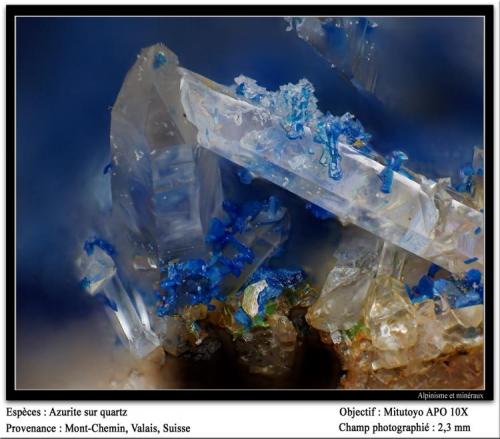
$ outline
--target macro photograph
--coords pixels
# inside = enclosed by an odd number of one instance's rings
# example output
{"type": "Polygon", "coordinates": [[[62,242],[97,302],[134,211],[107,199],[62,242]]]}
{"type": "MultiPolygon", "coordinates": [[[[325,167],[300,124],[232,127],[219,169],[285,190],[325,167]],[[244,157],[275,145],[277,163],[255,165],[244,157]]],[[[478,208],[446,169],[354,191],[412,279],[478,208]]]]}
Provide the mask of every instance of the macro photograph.
{"type": "Polygon", "coordinates": [[[166,398],[286,398],[289,391],[292,398],[398,398],[389,392],[406,392],[411,399],[421,391],[485,391],[493,318],[491,301],[492,197],[492,127],[489,121],[485,14],[386,14],[373,8],[351,8],[357,16],[333,7],[279,7],[241,14],[237,8],[203,8],[204,16],[188,6],[159,8],[154,14],[62,14],[24,15],[21,6],[15,16],[12,87],[15,107],[12,189],[15,226],[12,230],[12,279],[13,387],[18,398],[41,391],[57,399],[57,393],[92,391],[114,398],[143,397],[166,398]]]}

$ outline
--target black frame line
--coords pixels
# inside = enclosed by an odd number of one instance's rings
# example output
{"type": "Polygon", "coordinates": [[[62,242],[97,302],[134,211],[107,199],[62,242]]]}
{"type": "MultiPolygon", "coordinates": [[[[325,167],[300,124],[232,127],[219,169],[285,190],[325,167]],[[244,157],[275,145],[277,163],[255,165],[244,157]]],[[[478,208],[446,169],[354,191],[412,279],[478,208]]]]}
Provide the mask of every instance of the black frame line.
{"type": "Polygon", "coordinates": [[[51,6],[45,5],[7,5],[6,11],[6,228],[6,399],[10,401],[81,400],[119,401],[130,400],[165,400],[188,401],[208,400],[273,401],[287,400],[348,401],[390,401],[405,400],[426,402],[418,397],[419,393],[455,395],[462,392],[479,398],[433,398],[426,401],[452,402],[457,401],[491,401],[494,397],[494,328],[493,324],[494,296],[494,142],[494,5],[280,5],[196,5],[148,6],[132,5],[126,6],[98,5],[51,6]],[[15,312],[15,268],[16,204],[15,181],[16,177],[15,84],[15,20],[17,16],[50,16],[54,17],[73,16],[111,16],[116,17],[177,16],[361,16],[484,16],[484,112],[485,190],[485,276],[486,293],[485,321],[484,390],[356,390],[328,389],[196,389],[126,390],[23,390],[15,388],[15,312]]]}

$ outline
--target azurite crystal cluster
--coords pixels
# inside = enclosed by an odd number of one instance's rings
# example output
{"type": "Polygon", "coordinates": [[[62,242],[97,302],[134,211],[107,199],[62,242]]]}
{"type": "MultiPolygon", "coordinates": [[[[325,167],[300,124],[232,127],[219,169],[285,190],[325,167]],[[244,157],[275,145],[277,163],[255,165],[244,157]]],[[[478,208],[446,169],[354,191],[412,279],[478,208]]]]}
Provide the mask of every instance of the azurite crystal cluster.
{"type": "Polygon", "coordinates": [[[405,152],[395,150],[387,159],[376,153],[369,134],[352,114],[336,116],[318,110],[313,85],[305,79],[270,92],[249,78],[240,75],[230,87],[220,85],[178,66],[177,56],[161,44],[143,50],[127,77],[113,108],[111,134],[111,162],[104,171],[111,184],[112,203],[107,205],[77,261],[84,289],[102,299],[118,333],[132,352],[142,358],[161,346],[169,355],[208,359],[220,346],[220,331],[230,334],[240,362],[251,372],[272,377],[285,374],[293,368],[298,347],[303,341],[305,325],[340,355],[346,374],[343,387],[406,387],[405,382],[450,355],[482,348],[483,304],[482,151],[477,150],[473,164],[462,172],[463,181],[453,188],[447,180],[435,182],[404,167],[405,152]],[[320,265],[314,258],[315,247],[294,244],[299,207],[310,212],[311,224],[329,220],[340,228],[340,240],[320,265]],[[266,190],[254,191],[255,179],[266,190]],[[323,282],[321,272],[329,272],[323,282]]]}

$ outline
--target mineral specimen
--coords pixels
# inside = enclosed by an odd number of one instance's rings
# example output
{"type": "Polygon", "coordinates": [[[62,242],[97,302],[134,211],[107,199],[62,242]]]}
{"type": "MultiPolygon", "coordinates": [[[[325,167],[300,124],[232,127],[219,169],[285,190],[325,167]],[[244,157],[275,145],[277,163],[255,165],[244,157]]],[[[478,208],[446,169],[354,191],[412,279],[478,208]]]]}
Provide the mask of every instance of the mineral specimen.
{"type": "Polygon", "coordinates": [[[248,277],[273,254],[288,237],[288,218],[285,210],[274,196],[264,203],[250,202],[240,206],[225,201],[223,206],[228,218],[222,221],[217,218],[213,218],[206,240],[212,248],[209,260],[193,259],[180,262],[170,262],[166,268],[167,276],[159,285],[167,291],[167,295],[161,296],[162,302],[157,312],[160,316],[177,313],[185,306],[204,304],[211,308],[211,299],[224,300],[227,294],[238,290],[248,277]]]}
{"type": "MultiPolygon", "coordinates": [[[[458,192],[463,195],[463,202],[477,209],[482,209],[484,206],[484,181],[483,177],[484,171],[484,153],[482,148],[476,147],[475,148],[472,162],[465,165],[460,169],[460,181],[455,185],[454,189],[458,192]]],[[[479,231],[477,234],[481,233],[479,227],[479,231]]]]}
{"type": "Polygon", "coordinates": [[[117,332],[127,344],[130,350],[139,356],[145,356],[155,349],[160,344],[157,335],[151,330],[148,315],[141,298],[137,291],[128,292],[119,277],[115,262],[112,257],[115,253],[114,248],[108,243],[100,238],[85,242],[85,250],[80,257],[77,262],[82,278],[82,285],[90,294],[99,296],[106,306],[106,310],[117,332]]]}
{"type": "Polygon", "coordinates": [[[382,97],[381,87],[377,80],[378,76],[377,49],[375,40],[378,24],[371,20],[363,17],[294,17],[285,19],[289,24],[286,30],[290,31],[294,30],[300,38],[307,42],[330,63],[332,67],[355,86],[382,97]]]}
{"type": "MultiPolygon", "coordinates": [[[[104,173],[111,175],[112,205],[111,232],[107,234],[116,249],[114,257],[119,268],[116,278],[121,284],[130,285],[134,293],[133,303],[140,312],[144,327],[154,335],[157,345],[159,335],[169,347],[164,335],[171,333],[175,325],[165,328],[165,322],[155,318],[154,291],[158,288],[161,276],[160,267],[163,261],[169,261],[177,257],[198,256],[207,257],[208,250],[205,240],[211,218],[220,210],[222,202],[222,189],[216,157],[196,147],[196,129],[186,120],[180,103],[178,61],[176,56],[164,46],[158,45],[142,51],[133,67],[128,74],[113,108],[111,128],[111,150],[112,162],[106,166],[104,173]],[[204,192],[202,187],[211,187],[210,192],[204,192]]],[[[125,330],[130,325],[134,326],[133,312],[118,320],[125,330]]],[[[133,352],[142,357],[151,347],[134,345],[133,352]]],[[[115,302],[118,312],[130,308],[128,303],[115,302]]]]}
{"type": "Polygon", "coordinates": [[[296,331],[291,321],[285,316],[276,314],[269,317],[267,325],[261,328],[257,328],[244,338],[239,338],[236,343],[236,349],[238,350],[240,361],[248,367],[250,372],[267,376],[278,376],[289,371],[293,364],[297,337],[296,331]]]}
{"type": "MultiPolygon", "coordinates": [[[[324,333],[326,342],[335,345],[349,374],[359,375],[361,369],[366,376],[384,377],[382,371],[405,368],[405,374],[417,373],[424,363],[452,354],[457,350],[481,346],[482,340],[482,292],[481,273],[474,268],[461,277],[448,274],[436,265],[431,265],[412,290],[405,281],[413,282],[416,276],[412,271],[420,271],[429,264],[386,242],[382,247],[376,239],[371,245],[358,234],[350,232],[343,235],[344,240],[334,254],[336,262],[327,279],[320,297],[307,311],[307,322],[324,333]]],[[[387,372],[393,378],[400,375],[387,372]]],[[[348,377],[347,381],[351,387],[353,382],[348,377]]]]}
{"type": "Polygon", "coordinates": [[[330,272],[323,286],[320,297],[308,310],[306,317],[310,325],[317,329],[331,333],[341,330],[347,330],[360,321],[362,310],[371,284],[376,272],[381,246],[381,242],[373,236],[354,227],[350,227],[344,231],[341,243],[333,254],[336,263],[330,272]]]}
{"type": "MultiPolygon", "coordinates": [[[[372,278],[369,291],[364,302],[363,311],[357,323],[348,330],[331,332],[331,339],[343,359],[344,366],[350,376],[374,377],[378,380],[391,380],[420,373],[422,368],[428,367],[430,362],[459,351],[480,347],[482,343],[482,326],[483,306],[472,304],[463,308],[455,308],[449,300],[468,300],[468,292],[456,289],[455,296],[445,293],[426,296],[419,296],[417,301],[412,290],[402,282],[410,275],[412,267],[422,265],[418,260],[385,243],[380,258],[377,275],[372,278]]],[[[479,276],[470,281],[466,275],[461,280],[452,277],[454,284],[473,283],[475,288],[481,288],[479,276]]],[[[432,265],[423,277],[433,279],[440,269],[432,265]]],[[[370,387],[384,387],[389,384],[371,382],[370,387]]],[[[347,377],[347,387],[358,386],[351,381],[355,378],[347,377]]],[[[418,285],[423,286],[422,280],[418,285]]]]}
{"type": "Polygon", "coordinates": [[[473,262],[480,268],[483,262],[483,239],[473,232],[484,223],[482,213],[455,200],[437,183],[415,174],[401,173],[401,152],[385,167],[376,155],[365,149],[371,137],[365,133],[360,123],[348,114],[338,118],[320,113],[316,106],[310,83],[303,81],[295,86],[289,84],[276,92],[267,92],[251,81],[238,78],[236,90],[221,86],[183,69],[181,84],[181,98],[187,117],[198,129],[198,141],[204,147],[248,169],[257,176],[264,178],[333,213],[343,222],[351,222],[400,247],[456,273],[464,272],[469,258],[478,258],[473,262]]]}
{"type": "Polygon", "coordinates": [[[380,350],[394,350],[413,346],[416,342],[417,337],[416,330],[415,312],[406,294],[403,284],[399,281],[386,275],[383,275],[376,278],[368,295],[364,320],[371,336],[374,347],[380,350]]]}
{"type": "MultiPolygon", "coordinates": [[[[179,66],[176,55],[161,44],[143,50],[127,77],[113,108],[111,136],[112,163],[104,169],[111,179],[113,209],[106,235],[86,241],[78,263],[83,287],[100,297],[129,348],[140,357],[161,346],[169,355],[200,362],[209,358],[230,341],[235,356],[248,372],[274,379],[292,372],[307,327],[339,354],[347,374],[343,386],[390,387],[404,376],[414,378],[460,351],[474,352],[482,347],[484,286],[483,281],[483,175],[482,150],[476,149],[473,162],[462,169],[458,183],[452,185],[449,179],[434,181],[411,171],[403,163],[409,158],[398,148],[384,158],[375,151],[371,136],[351,113],[337,116],[319,111],[313,85],[306,78],[271,92],[241,74],[232,86],[222,86],[179,66]],[[326,280],[317,275],[315,267],[295,264],[305,247],[290,239],[297,224],[302,226],[297,233],[313,234],[310,224],[333,225],[339,236],[323,264],[326,280]]],[[[374,27],[367,19],[291,19],[290,23],[304,39],[325,31],[349,38],[338,68],[352,80],[373,90],[372,47],[369,36],[374,27]]]]}
{"type": "Polygon", "coordinates": [[[181,76],[176,55],[160,44],[143,50],[127,76],[113,107],[111,126],[111,178],[114,228],[121,231],[113,237],[119,252],[119,260],[128,277],[141,284],[144,289],[152,290],[151,284],[159,279],[159,272],[154,268],[163,260],[169,260],[179,257],[206,255],[205,236],[211,219],[223,203],[219,169],[215,158],[209,152],[196,148],[196,129],[186,120],[180,100],[180,87],[181,76]],[[156,274],[148,285],[144,280],[144,269],[152,269],[156,274]],[[149,265],[137,264],[138,261],[151,261],[149,265]],[[202,190],[209,187],[210,191],[202,190]]]}
{"type": "Polygon", "coordinates": [[[296,308],[311,305],[308,301],[315,294],[304,282],[305,275],[301,270],[278,268],[278,269],[263,265],[249,279],[239,292],[231,295],[221,309],[219,318],[215,317],[221,326],[232,334],[236,342],[235,346],[240,362],[246,366],[250,372],[267,376],[279,376],[288,373],[293,365],[297,343],[300,338],[294,325],[290,319],[291,310],[296,308]]]}

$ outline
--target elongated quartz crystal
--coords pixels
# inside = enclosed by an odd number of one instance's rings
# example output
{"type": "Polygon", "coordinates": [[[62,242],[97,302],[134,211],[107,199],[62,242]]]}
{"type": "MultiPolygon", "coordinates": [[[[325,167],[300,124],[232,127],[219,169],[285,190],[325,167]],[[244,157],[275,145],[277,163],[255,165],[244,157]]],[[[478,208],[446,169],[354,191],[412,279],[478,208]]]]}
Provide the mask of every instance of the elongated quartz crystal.
{"type": "Polygon", "coordinates": [[[98,296],[104,302],[106,311],[117,334],[130,351],[140,358],[147,355],[160,344],[158,337],[151,329],[149,317],[141,297],[135,290],[131,293],[127,291],[118,275],[115,263],[111,256],[98,246],[94,246],[84,251],[77,262],[82,278],[82,284],[91,295],[98,296]]]}
{"type": "Polygon", "coordinates": [[[295,17],[286,19],[289,24],[287,31],[295,30],[298,36],[309,44],[322,56],[343,76],[355,85],[379,96],[381,95],[378,79],[378,72],[376,60],[376,46],[374,38],[378,26],[375,22],[363,17],[295,17]]]}
{"type": "Polygon", "coordinates": [[[164,329],[165,324],[155,316],[154,291],[158,289],[161,276],[160,265],[175,258],[209,255],[205,239],[210,221],[222,204],[222,188],[217,157],[210,152],[197,146],[196,129],[185,117],[180,99],[180,75],[177,56],[160,43],[142,50],[135,64],[128,73],[113,107],[111,125],[111,162],[104,171],[111,176],[112,214],[107,237],[113,244],[113,258],[97,246],[79,258],[82,282],[90,293],[103,299],[115,330],[132,352],[141,357],[146,355],[159,345],[159,334],[173,332],[173,328],[164,329]]]}
{"type": "Polygon", "coordinates": [[[180,74],[176,55],[159,43],[143,50],[127,76],[113,107],[111,127],[111,176],[114,226],[121,231],[113,239],[122,265],[129,277],[143,284],[144,271],[153,271],[159,280],[159,271],[154,269],[160,261],[181,257],[199,256],[207,253],[204,239],[210,220],[222,203],[222,189],[217,158],[207,151],[196,147],[196,128],[185,118],[180,100],[180,74]]]}
{"type": "MultiPolygon", "coordinates": [[[[321,123],[307,124],[307,114],[299,115],[305,123],[296,123],[291,136],[287,120],[280,115],[280,109],[266,104],[265,98],[259,95],[243,97],[232,90],[181,68],[181,98],[187,118],[198,128],[198,142],[204,147],[246,168],[255,175],[264,178],[333,213],[343,221],[353,223],[377,236],[455,273],[461,273],[472,267],[483,269],[483,237],[474,233],[483,223],[482,213],[453,199],[441,184],[413,174],[392,171],[375,159],[375,155],[363,154],[357,147],[340,136],[331,152],[330,167],[326,166],[324,146],[317,139],[328,138],[321,123]],[[389,194],[381,191],[381,177],[385,174],[391,177],[389,194]]],[[[310,117],[318,120],[317,114],[310,117]]]]}

